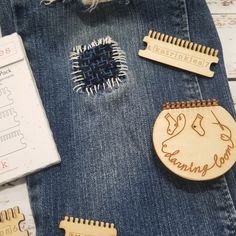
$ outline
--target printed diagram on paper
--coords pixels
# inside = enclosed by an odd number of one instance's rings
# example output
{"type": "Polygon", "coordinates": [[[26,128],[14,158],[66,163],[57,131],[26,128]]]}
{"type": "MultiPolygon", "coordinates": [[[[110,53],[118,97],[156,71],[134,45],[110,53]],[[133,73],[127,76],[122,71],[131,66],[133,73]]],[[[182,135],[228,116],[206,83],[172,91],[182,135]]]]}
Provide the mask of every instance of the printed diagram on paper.
{"type": "Polygon", "coordinates": [[[4,157],[14,152],[16,152],[26,148],[26,143],[23,142],[24,137],[20,129],[20,123],[17,119],[17,113],[14,107],[14,101],[11,97],[11,91],[6,87],[0,87],[0,172],[1,174],[6,171],[12,170],[8,168],[7,164],[4,164],[4,157]]]}
{"type": "MultiPolygon", "coordinates": [[[[222,42],[224,53],[225,61],[227,69],[227,73],[230,81],[230,85],[235,104],[236,104],[236,49],[235,45],[236,41],[236,0],[206,0],[210,8],[222,42]]],[[[29,230],[31,236],[36,236],[34,222],[28,199],[27,187],[23,179],[10,185],[5,185],[5,187],[0,187],[0,209],[6,209],[15,206],[19,206],[26,217],[26,221],[24,222],[22,227],[29,230]]]]}

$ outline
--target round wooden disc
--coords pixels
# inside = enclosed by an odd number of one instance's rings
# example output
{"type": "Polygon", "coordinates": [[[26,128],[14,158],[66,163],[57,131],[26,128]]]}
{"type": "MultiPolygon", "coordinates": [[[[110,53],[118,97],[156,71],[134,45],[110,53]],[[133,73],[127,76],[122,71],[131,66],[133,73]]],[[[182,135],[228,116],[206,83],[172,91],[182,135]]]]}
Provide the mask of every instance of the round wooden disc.
{"type": "Polygon", "coordinates": [[[153,140],[155,149],[162,163],[170,170],[176,174],[186,179],[199,181],[217,178],[227,172],[234,164],[236,160],[236,125],[235,121],[229,113],[225,109],[220,106],[214,106],[210,107],[201,107],[163,110],[160,114],[155,123],[153,131],[153,140]]]}

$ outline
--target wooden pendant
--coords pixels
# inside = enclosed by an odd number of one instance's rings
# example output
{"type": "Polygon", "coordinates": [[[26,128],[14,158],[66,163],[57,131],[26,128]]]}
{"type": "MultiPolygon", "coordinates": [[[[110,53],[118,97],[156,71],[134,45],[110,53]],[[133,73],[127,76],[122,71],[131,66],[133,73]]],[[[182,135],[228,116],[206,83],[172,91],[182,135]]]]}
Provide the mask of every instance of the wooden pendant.
{"type": "Polygon", "coordinates": [[[20,211],[18,207],[14,207],[13,209],[8,209],[5,211],[1,211],[0,214],[0,236],[9,236],[7,235],[16,236],[29,236],[29,233],[26,231],[22,232],[19,225],[21,222],[25,220],[25,219],[24,215],[20,213],[20,211]]]}
{"type": "Polygon", "coordinates": [[[226,173],[234,164],[236,160],[236,126],[235,121],[231,115],[226,110],[220,106],[216,100],[208,100],[206,101],[198,101],[184,102],[168,103],[164,105],[162,110],[155,123],[153,131],[153,141],[155,149],[161,161],[169,170],[182,177],[191,180],[200,181],[214,179],[226,173]]]}
{"type": "Polygon", "coordinates": [[[59,228],[65,230],[65,236],[111,236],[115,236],[117,235],[117,231],[115,228],[114,224],[111,224],[97,221],[80,219],[79,218],[69,217],[66,216],[64,220],[60,222],[59,228]]]}

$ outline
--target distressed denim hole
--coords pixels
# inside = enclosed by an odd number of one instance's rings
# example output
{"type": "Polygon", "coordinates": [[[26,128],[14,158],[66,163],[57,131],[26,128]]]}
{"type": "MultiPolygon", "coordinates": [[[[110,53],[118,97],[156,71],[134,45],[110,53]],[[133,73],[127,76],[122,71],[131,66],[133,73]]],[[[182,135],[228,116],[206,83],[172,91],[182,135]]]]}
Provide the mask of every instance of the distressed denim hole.
{"type": "Polygon", "coordinates": [[[94,41],[88,45],[81,45],[74,47],[72,52],[70,58],[72,62],[72,80],[74,83],[73,91],[80,92],[85,92],[89,95],[92,95],[102,91],[106,91],[108,92],[114,89],[119,87],[122,82],[126,79],[128,70],[125,53],[121,49],[116,42],[112,40],[108,35],[106,38],[102,38],[94,41]]]}
{"type": "Polygon", "coordinates": [[[100,4],[106,3],[113,2],[120,4],[128,5],[130,1],[131,0],[41,0],[40,3],[41,4],[47,5],[51,5],[58,2],[62,2],[63,4],[78,3],[83,3],[81,4],[85,6],[85,9],[89,10],[90,12],[94,10],[100,4]]]}

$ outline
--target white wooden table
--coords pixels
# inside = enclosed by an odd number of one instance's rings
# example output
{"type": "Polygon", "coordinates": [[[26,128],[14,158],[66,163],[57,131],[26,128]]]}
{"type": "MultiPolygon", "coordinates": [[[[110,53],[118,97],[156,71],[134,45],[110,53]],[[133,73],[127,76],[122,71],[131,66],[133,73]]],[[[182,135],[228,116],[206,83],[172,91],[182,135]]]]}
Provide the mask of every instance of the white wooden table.
{"type": "MultiPolygon", "coordinates": [[[[224,53],[227,72],[232,93],[235,105],[236,107],[236,42],[236,0],[207,0],[209,6],[211,11],[221,39],[223,47],[224,53]]],[[[26,221],[22,223],[21,227],[24,229],[28,229],[30,233],[30,236],[35,236],[36,234],[32,214],[28,197],[27,187],[24,179],[22,179],[7,185],[0,187],[0,209],[4,210],[11,207],[18,206],[20,207],[26,218],[26,221]]]]}
{"type": "Polygon", "coordinates": [[[236,109],[236,0],[207,0],[210,9],[220,37],[222,43],[226,68],[232,95],[236,109]]]}

